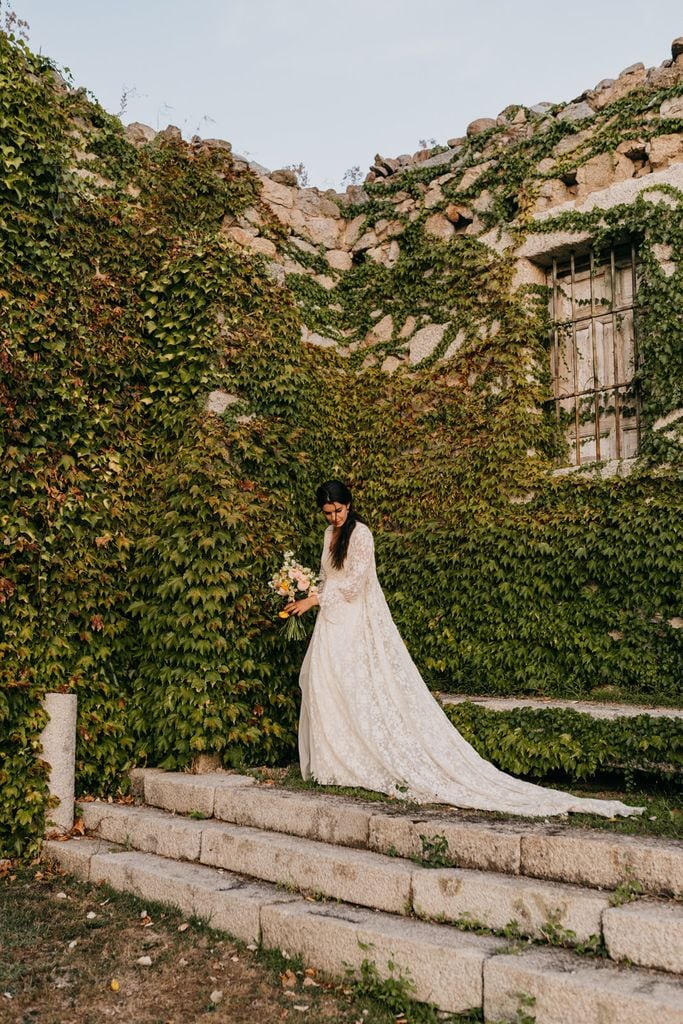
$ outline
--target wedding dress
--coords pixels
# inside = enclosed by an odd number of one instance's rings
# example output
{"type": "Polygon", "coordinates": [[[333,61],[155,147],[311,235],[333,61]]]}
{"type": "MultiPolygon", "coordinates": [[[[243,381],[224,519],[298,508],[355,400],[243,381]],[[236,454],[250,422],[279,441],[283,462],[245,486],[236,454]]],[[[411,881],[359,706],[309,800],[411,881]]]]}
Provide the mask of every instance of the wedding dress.
{"type": "Polygon", "coordinates": [[[608,816],[638,814],[644,810],[615,801],[582,798],[515,779],[484,760],[456,730],[424,683],[393,621],[376,574],[373,537],[368,527],[358,521],[351,535],[345,565],[335,570],[330,554],[333,526],[326,529],[321,563],[320,610],[300,674],[302,697],[299,736],[301,776],[322,784],[364,788],[406,799],[529,816],[557,815],[572,811],[608,816]]]}

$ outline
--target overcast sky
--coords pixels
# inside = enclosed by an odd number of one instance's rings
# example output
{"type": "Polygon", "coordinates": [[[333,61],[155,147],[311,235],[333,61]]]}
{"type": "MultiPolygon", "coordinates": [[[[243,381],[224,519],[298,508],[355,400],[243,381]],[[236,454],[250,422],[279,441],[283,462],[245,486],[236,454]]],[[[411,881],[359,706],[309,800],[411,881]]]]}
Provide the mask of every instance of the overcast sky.
{"type": "Polygon", "coordinates": [[[76,84],[86,86],[109,112],[119,113],[125,95],[124,122],[141,121],[157,129],[175,123],[188,139],[194,134],[231,140],[234,150],[272,169],[303,162],[312,185],[337,188],[349,167],[360,165],[364,173],[377,151],[388,157],[417,150],[421,139],[444,141],[464,133],[467,123],[480,116],[495,116],[509,103],[564,102],[637,61],[654,66],[670,56],[670,41],[683,34],[683,0],[571,0],[561,3],[538,0],[190,0],[10,0],[16,14],[29,22],[29,44],[71,70],[76,84]]]}

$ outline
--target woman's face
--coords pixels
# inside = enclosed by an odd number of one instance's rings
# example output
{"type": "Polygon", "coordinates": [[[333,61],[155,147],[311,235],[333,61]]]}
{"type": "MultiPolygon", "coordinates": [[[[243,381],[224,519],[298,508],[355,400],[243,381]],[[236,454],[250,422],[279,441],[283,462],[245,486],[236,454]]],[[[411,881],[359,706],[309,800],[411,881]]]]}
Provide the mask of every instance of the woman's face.
{"type": "Polygon", "coordinates": [[[349,506],[338,502],[330,502],[321,506],[321,510],[328,523],[332,525],[336,528],[340,528],[345,522],[348,516],[349,506]]]}

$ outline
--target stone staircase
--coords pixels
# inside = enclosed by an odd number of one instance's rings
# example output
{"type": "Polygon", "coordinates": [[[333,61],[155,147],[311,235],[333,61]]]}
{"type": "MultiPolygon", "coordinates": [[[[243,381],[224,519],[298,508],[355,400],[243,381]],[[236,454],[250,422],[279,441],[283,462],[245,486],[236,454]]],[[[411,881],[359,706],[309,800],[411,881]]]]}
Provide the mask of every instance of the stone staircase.
{"type": "Polygon", "coordinates": [[[519,823],[450,809],[418,810],[309,792],[295,792],[256,783],[253,778],[225,772],[194,775],[135,769],[132,783],[140,806],[85,801],[81,806],[88,837],[46,843],[46,854],[74,875],[179,907],[240,939],[303,957],[307,964],[336,975],[371,960],[382,977],[390,977],[390,966],[413,980],[416,998],[455,1013],[481,1008],[486,1022],[515,1021],[521,1008],[539,1024],[683,1024],[683,843],[565,827],[562,823],[519,823]],[[425,866],[425,859],[454,866],[425,866]]]}

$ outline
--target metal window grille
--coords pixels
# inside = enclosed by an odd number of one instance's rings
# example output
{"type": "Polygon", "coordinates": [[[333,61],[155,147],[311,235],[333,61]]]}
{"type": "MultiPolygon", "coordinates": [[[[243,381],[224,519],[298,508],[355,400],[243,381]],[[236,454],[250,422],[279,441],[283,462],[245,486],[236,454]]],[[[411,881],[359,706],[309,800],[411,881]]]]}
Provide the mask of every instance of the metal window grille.
{"type": "Polygon", "coordinates": [[[641,407],[634,380],[637,364],[637,345],[634,309],[637,286],[635,245],[629,243],[614,247],[598,260],[594,253],[573,254],[565,261],[554,260],[547,279],[551,289],[551,315],[553,323],[551,361],[555,413],[570,446],[565,464],[578,465],[604,460],[629,458],[637,453],[640,440],[641,407]]]}

